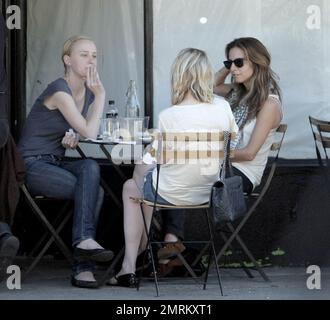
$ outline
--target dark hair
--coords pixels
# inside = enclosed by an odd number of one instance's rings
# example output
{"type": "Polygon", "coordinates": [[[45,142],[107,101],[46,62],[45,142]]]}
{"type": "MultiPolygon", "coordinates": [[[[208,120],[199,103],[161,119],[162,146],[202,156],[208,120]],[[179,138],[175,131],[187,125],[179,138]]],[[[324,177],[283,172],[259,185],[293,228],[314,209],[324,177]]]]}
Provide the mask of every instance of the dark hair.
{"type": "Polygon", "coordinates": [[[242,104],[246,104],[249,109],[248,119],[254,119],[268,98],[269,94],[274,94],[278,95],[281,102],[281,91],[277,82],[278,76],[273,71],[270,66],[271,62],[271,56],[267,49],[258,39],[250,37],[242,37],[234,40],[226,45],[225,53],[228,60],[229,58],[229,53],[231,49],[238,48],[244,51],[247,60],[251,62],[253,66],[253,74],[251,78],[251,85],[248,91],[243,84],[236,84],[236,89],[238,93],[238,98],[236,102],[235,101],[233,107],[234,109],[242,104]]]}

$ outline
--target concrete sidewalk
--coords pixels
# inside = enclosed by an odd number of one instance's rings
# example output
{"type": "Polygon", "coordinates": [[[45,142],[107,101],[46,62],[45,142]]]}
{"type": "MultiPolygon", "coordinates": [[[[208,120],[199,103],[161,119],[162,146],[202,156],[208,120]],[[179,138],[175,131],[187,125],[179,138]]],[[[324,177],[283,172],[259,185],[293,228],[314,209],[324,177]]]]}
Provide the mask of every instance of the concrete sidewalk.
{"type": "MultiPolygon", "coordinates": [[[[319,300],[330,299],[330,268],[321,268],[321,290],[309,290],[305,284],[310,274],[306,274],[306,268],[289,268],[269,267],[264,269],[271,280],[271,283],[264,282],[260,276],[254,272],[255,278],[249,279],[241,269],[220,269],[225,296],[221,297],[215,270],[211,270],[208,286],[206,290],[202,290],[202,285],[195,283],[192,279],[186,278],[175,279],[171,278],[160,279],[160,297],[156,298],[154,282],[148,279],[142,279],[140,291],[134,289],[104,286],[98,289],[83,289],[72,287],[70,283],[70,271],[67,265],[59,262],[44,263],[36,268],[22,284],[20,290],[8,290],[5,280],[0,283],[0,300],[151,300],[155,299],[164,300],[285,300],[297,299],[302,300],[319,300]]],[[[103,270],[98,270],[98,275],[102,276],[103,270]]]]}

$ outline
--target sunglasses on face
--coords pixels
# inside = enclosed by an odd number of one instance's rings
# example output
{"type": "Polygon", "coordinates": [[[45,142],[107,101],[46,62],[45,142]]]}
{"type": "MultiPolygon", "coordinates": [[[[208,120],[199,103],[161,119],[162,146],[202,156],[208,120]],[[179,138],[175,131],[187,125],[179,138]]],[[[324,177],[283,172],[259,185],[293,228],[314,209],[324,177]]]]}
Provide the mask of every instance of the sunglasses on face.
{"type": "Polygon", "coordinates": [[[227,60],[223,62],[226,68],[229,69],[231,68],[233,62],[236,67],[240,68],[244,66],[244,60],[246,59],[242,58],[238,58],[234,60],[227,60]]]}

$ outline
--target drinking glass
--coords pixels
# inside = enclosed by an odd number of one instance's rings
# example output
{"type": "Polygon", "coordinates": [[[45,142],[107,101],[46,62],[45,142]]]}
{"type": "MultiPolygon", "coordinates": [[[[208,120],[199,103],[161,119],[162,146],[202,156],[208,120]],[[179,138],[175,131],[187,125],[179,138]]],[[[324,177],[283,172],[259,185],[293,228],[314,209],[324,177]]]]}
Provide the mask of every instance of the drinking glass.
{"type": "Polygon", "coordinates": [[[119,123],[118,119],[108,118],[103,118],[105,119],[101,119],[100,132],[100,136],[101,136],[103,140],[111,140],[116,139],[118,134],[119,134],[119,123]]]}
{"type": "Polygon", "coordinates": [[[119,118],[120,128],[120,134],[123,139],[128,141],[131,140],[135,140],[143,138],[147,131],[149,123],[149,117],[122,117],[124,118],[119,118]]]}

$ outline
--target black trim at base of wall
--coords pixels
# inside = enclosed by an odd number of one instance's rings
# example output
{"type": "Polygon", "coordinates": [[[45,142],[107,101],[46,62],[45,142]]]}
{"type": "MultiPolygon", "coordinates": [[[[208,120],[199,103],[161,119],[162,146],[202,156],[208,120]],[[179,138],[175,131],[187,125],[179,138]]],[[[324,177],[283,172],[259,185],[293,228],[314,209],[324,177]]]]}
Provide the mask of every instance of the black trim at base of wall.
{"type": "Polygon", "coordinates": [[[302,167],[319,167],[319,163],[317,159],[291,159],[279,158],[278,163],[278,167],[299,168],[302,167]]]}

